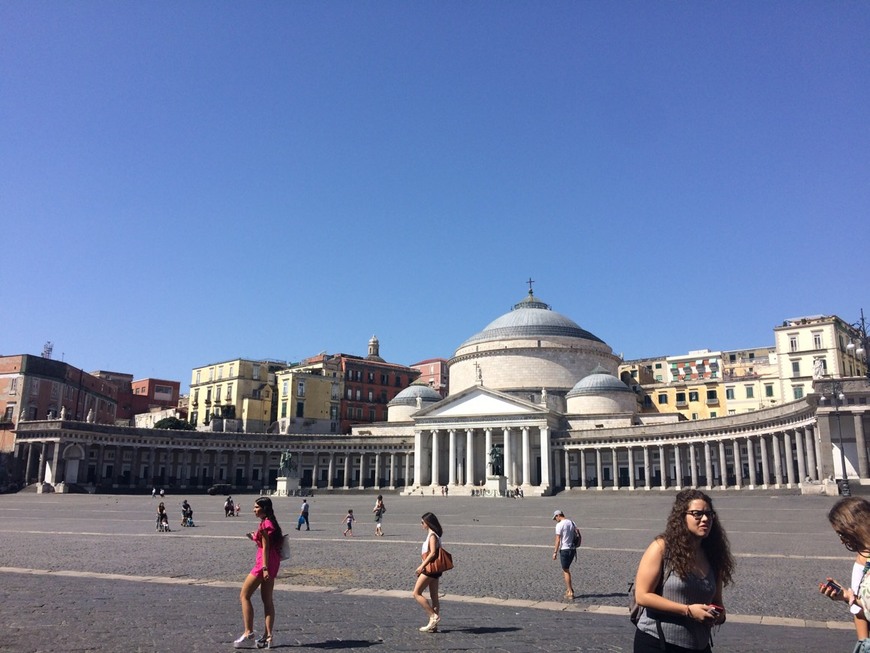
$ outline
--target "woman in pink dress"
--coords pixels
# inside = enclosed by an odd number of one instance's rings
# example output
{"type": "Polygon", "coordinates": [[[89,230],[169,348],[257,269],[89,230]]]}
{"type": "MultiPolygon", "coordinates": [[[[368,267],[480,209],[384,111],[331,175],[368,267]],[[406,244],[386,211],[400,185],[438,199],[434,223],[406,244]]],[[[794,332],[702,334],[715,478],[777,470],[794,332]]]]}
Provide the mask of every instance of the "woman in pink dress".
{"type": "Polygon", "coordinates": [[[275,614],[273,595],[274,582],[280,567],[280,553],[283,536],[282,530],[275,516],[271,499],[267,497],[259,497],[254,504],[254,515],[261,520],[257,530],[246,535],[257,545],[257,550],[255,564],[246,578],[241,589],[240,598],[245,631],[234,643],[235,648],[250,647],[253,643],[258,648],[271,648],[275,614]],[[254,610],[251,597],[259,586],[265,614],[265,630],[263,636],[259,638],[254,634],[253,624],[254,620],[254,610]]]}

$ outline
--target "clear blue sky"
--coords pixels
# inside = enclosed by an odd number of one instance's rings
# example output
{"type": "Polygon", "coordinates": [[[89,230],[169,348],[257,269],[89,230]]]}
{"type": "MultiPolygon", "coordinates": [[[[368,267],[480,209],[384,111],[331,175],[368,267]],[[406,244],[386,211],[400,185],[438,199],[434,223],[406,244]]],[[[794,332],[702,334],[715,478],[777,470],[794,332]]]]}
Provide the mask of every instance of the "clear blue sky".
{"type": "Polygon", "coordinates": [[[788,317],[833,312],[852,322],[869,305],[867,256],[870,230],[870,2],[127,2],[9,1],[0,4],[0,206],[2,238],[0,354],[40,353],[45,340],[55,342],[54,356],[77,366],[189,381],[190,368],[235,357],[295,360],[324,351],[365,354],[368,338],[376,333],[386,360],[408,364],[430,357],[450,357],[460,343],[522,299],[532,276],[536,295],[629,358],[773,344],[773,327],[788,317]]]}

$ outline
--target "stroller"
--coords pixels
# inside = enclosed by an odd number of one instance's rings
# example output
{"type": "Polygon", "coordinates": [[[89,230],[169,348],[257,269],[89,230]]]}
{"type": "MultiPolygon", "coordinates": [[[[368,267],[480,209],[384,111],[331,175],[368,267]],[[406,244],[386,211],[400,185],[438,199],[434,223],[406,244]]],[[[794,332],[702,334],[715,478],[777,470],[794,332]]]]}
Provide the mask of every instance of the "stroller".
{"type": "Polygon", "coordinates": [[[169,526],[168,515],[164,512],[162,513],[158,513],[157,517],[156,528],[157,532],[172,532],[169,526]]]}
{"type": "Polygon", "coordinates": [[[182,527],[194,527],[195,525],[193,521],[193,511],[189,504],[185,501],[182,505],[182,519],[181,523],[182,527]]]}
{"type": "Polygon", "coordinates": [[[225,517],[236,516],[235,505],[231,497],[230,496],[226,501],[224,505],[225,517]]]}

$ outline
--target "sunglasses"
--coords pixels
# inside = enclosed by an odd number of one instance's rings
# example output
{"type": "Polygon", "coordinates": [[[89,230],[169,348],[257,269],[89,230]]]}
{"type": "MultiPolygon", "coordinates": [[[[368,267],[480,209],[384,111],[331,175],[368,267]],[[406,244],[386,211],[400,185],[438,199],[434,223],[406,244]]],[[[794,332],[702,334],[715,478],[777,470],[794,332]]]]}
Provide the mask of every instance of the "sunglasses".
{"type": "Polygon", "coordinates": [[[715,511],[711,510],[690,510],[685,512],[687,515],[691,515],[696,521],[700,521],[704,516],[711,520],[715,519],[716,515],[715,511]]]}

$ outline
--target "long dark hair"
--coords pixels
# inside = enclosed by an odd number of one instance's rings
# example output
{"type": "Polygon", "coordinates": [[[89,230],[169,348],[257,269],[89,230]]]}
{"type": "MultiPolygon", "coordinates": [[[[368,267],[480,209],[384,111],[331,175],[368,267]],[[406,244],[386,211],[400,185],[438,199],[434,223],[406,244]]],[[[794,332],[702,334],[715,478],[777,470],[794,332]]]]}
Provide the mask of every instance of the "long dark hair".
{"type": "Polygon", "coordinates": [[[437,534],[439,538],[443,535],[443,529],[437,517],[431,512],[428,512],[423,514],[421,518],[428,528],[433,531],[437,534]]]}
{"type": "MultiPolygon", "coordinates": [[[[712,499],[705,493],[696,489],[687,489],[678,493],[668,519],[665,532],[659,536],[665,543],[665,555],[672,570],[681,578],[686,579],[691,572],[695,537],[688,529],[686,522],[686,513],[691,502],[697,500],[704,500],[708,505],[710,510],[714,510],[712,499]]],[[[709,534],[701,542],[701,546],[718,579],[726,586],[731,582],[734,566],[734,562],[730,549],[730,545],[723,526],[718,517],[711,520],[709,534]]]]}
{"type": "Polygon", "coordinates": [[[829,510],[828,519],[834,529],[840,536],[843,543],[849,550],[866,555],[870,550],[870,502],[862,498],[856,497],[848,497],[840,500],[829,510]]]}
{"type": "Polygon", "coordinates": [[[283,537],[283,533],[275,515],[271,499],[267,497],[260,497],[255,500],[255,504],[257,505],[265,512],[266,516],[274,526],[274,530],[271,539],[273,543],[280,542],[283,537]]]}

